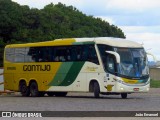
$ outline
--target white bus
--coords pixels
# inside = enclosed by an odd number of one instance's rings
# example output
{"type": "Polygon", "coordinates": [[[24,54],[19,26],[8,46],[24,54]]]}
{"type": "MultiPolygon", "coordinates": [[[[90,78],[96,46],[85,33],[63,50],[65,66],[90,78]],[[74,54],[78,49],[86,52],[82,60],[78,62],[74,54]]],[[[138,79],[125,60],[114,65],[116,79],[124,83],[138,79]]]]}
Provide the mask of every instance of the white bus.
{"type": "Polygon", "coordinates": [[[144,92],[148,92],[150,87],[149,71],[147,57],[146,53],[142,45],[128,40],[118,38],[102,37],[96,38],[77,38],[61,39],[50,41],[34,43],[22,44],[14,44],[5,46],[4,59],[4,88],[8,90],[12,90],[21,92],[22,96],[44,96],[46,93],[50,96],[66,96],[68,92],[93,92],[95,97],[98,98],[100,94],[107,95],[113,95],[111,94],[119,95],[123,98],[127,98],[127,94],[133,93],[144,92]]]}

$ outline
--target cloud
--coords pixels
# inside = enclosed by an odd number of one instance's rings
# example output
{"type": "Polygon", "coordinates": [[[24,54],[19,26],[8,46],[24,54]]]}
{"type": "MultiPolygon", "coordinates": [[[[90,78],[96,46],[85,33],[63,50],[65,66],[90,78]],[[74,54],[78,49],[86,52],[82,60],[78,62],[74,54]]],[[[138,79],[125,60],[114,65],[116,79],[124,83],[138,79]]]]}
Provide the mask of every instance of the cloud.
{"type": "MultiPolygon", "coordinates": [[[[160,49],[159,45],[160,47],[160,33],[159,35],[160,30],[160,26],[152,26],[148,27],[144,26],[119,26],[124,32],[126,36],[126,39],[137,42],[141,44],[143,44],[144,48],[149,52],[153,54],[154,54],[158,61],[159,59],[160,61],[160,55],[159,53],[160,49]]],[[[149,60],[153,60],[154,59],[150,56],[149,55],[149,60]]]]}
{"type": "Polygon", "coordinates": [[[118,26],[122,29],[124,29],[122,30],[126,33],[146,33],[144,32],[151,33],[160,33],[160,26],[118,26]]]}
{"type": "Polygon", "coordinates": [[[160,5],[160,1],[158,0],[107,0],[107,2],[106,7],[109,8],[115,8],[129,10],[142,11],[147,9],[151,9],[155,8],[154,9],[158,7],[158,9],[160,5]]]}
{"type": "Polygon", "coordinates": [[[81,2],[82,4],[81,0],[75,0],[77,1],[73,0],[11,0],[18,3],[22,5],[28,5],[32,8],[37,8],[41,9],[46,5],[51,4],[49,3],[57,4],[59,2],[64,3],[62,4],[77,6],[75,5],[81,6],[81,2]]]}
{"type": "MultiPolygon", "coordinates": [[[[128,33],[127,35],[127,39],[137,42],[141,44],[143,44],[143,45],[146,50],[146,51],[151,53],[156,57],[159,62],[160,60],[160,55],[159,53],[160,49],[159,44],[160,46],[160,34],[154,33],[128,33]]],[[[149,55],[149,60],[153,60],[154,59],[150,56],[149,55]]]]}

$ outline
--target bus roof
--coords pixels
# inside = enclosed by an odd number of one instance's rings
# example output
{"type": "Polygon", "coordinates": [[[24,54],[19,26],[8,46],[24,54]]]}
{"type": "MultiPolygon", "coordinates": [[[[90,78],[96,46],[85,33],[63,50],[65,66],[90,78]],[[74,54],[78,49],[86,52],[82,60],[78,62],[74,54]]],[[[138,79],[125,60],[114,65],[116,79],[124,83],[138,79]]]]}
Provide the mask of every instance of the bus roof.
{"type": "Polygon", "coordinates": [[[97,44],[105,44],[110,46],[121,47],[137,48],[141,48],[144,47],[140,44],[136,42],[120,38],[106,37],[98,37],[96,38],[75,38],[76,40],[76,42],[89,41],[93,41],[97,44]]]}
{"type": "Polygon", "coordinates": [[[97,37],[93,38],[74,38],[58,39],[50,41],[40,42],[33,43],[19,44],[15,44],[7,45],[6,48],[11,47],[27,47],[42,46],[53,46],[66,45],[87,44],[94,44],[92,43],[101,44],[105,44],[110,46],[121,47],[137,48],[142,48],[142,45],[138,43],[124,39],[120,38],[104,37],[97,37]]]}

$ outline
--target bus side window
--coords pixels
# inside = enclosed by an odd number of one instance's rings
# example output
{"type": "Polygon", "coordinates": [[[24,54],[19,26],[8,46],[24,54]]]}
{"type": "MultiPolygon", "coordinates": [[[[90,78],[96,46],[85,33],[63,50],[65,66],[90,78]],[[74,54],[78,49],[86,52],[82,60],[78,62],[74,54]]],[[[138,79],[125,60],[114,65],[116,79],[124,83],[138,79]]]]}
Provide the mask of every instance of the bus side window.
{"type": "Polygon", "coordinates": [[[51,60],[51,48],[49,47],[44,47],[41,49],[42,55],[42,61],[45,62],[50,62],[51,60]]]}
{"type": "Polygon", "coordinates": [[[77,52],[76,47],[72,47],[71,50],[71,61],[76,61],[77,59],[77,52]]]}
{"type": "Polygon", "coordinates": [[[26,48],[25,61],[26,62],[35,62],[37,59],[36,52],[36,48],[34,47],[29,47],[31,48],[26,48]]]}
{"type": "Polygon", "coordinates": [[[88,61],[88,55],[89,51],[87,50],[89,50],[87,45],[83,46],[82,47],[82,51],[81,55],[82,53],[81,57],[82,56],[81,60],[84,61],[88,61]]]}
{"type": "Polygon", "coordinates": [[[71,61],[71,51],[70,47],[66,47],[66,55],[65,53],[66,57],[65,55],[66,61],[71,61]]]}
{"type": "Polygon", "coordinates": [[[30,53],[30,49],[31,48],[27,47],[25,53],[25,62],[31,62],[32,60],[31,51],[30,53]]]}
{"type": "Polygon", "coordinates": [[[84,54],[83,57],[84,55],[85,61],[87,61],[92,62],[96,64],[99,64],[97,55],[94,45],[88,45],[84,46],[84,51],[83,49],[84,54]]]}
{"type": "Polygon", "coordinates": [[[54,62],[55,58],[55,53],[56,53],[55,51],[55,47],[50,47],[50,53],[49,51],[50,55],[50,61],[53,62],[54,62]]]}
{"type": "Polygon", "coordinates": [[[25,48],[15,48],[15,57],[14,62],[24,62],[25,56],[25,48]]]}
{"type": "Polygon", "coordinates": [[[15,48],[6,48],[5,51],[6,52],[5,55],[6,60],[10,62],[14,62],[15,54],[15,48]]]}
{"type": "Polygon", "coordinates": [[[65,47],[61,47],[60,54],[60,60],[61,62],[65,62],[66,60],[66,53],[65,55],[66,51],[66,48],[65,47]]]}
{"type": "Polygon", "coordinates": [[[54,52],[55,55],[54,60],[55,62],[59,62],[59,51],[57,46],[54,50],[55,50],[55,54],[54,52]]]}
{"type": "Polygon", "coordinates": [[[88,52],[89,51],[88,57],[89,61],[94,63],[99,64],[98,59],[95,48],[93,45],[90,45],[89,48],[88,52]]]}
{"type": "Polygon", "coordinates": [[[57,62],[65,62],[66,60],[66,47],[55,47],[54,51],[55,49],[55,54],[54,61],[57,62]]]}

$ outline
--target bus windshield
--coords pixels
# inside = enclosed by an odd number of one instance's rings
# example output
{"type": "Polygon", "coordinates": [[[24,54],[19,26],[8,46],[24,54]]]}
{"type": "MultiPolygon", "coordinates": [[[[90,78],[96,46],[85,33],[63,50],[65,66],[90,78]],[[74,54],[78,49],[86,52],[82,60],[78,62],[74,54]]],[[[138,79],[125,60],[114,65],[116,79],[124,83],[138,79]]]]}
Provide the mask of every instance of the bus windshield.
{"type": "Polygon", "coordinates": [[[113,74],[117,73],[117,75],[127,77],[134,79],[134,78],[138,79],[136,78],[148,77],[149,75],[148,61],[147,58],[146,54],[143,48],[122,48],[114,47],[111,49],[105,49],[108,47],[100,45],[102,46],[99,46],[103,63],[104,67],[106,71],[111,73],[113,74]],[[120,56],[120,63],[118,64],[117,65],[115,61],[116,61],[114,56],[105,52],[103,52],[107,50],[108,51],[113,51],[117,52],[120,56]]]}
{"type": "Polygon", "coordinates": [[[147,61],[147,57],[145,52],[144,49],[140,48],[139,49],[135,48],[115,48],[116,52],[120,55],[120,64],[118,66],[117,72],[121,75],[122,75],[135,78],[139,77],[137,78],[143,77],[149,75],[149,70],[147,61]]]}

